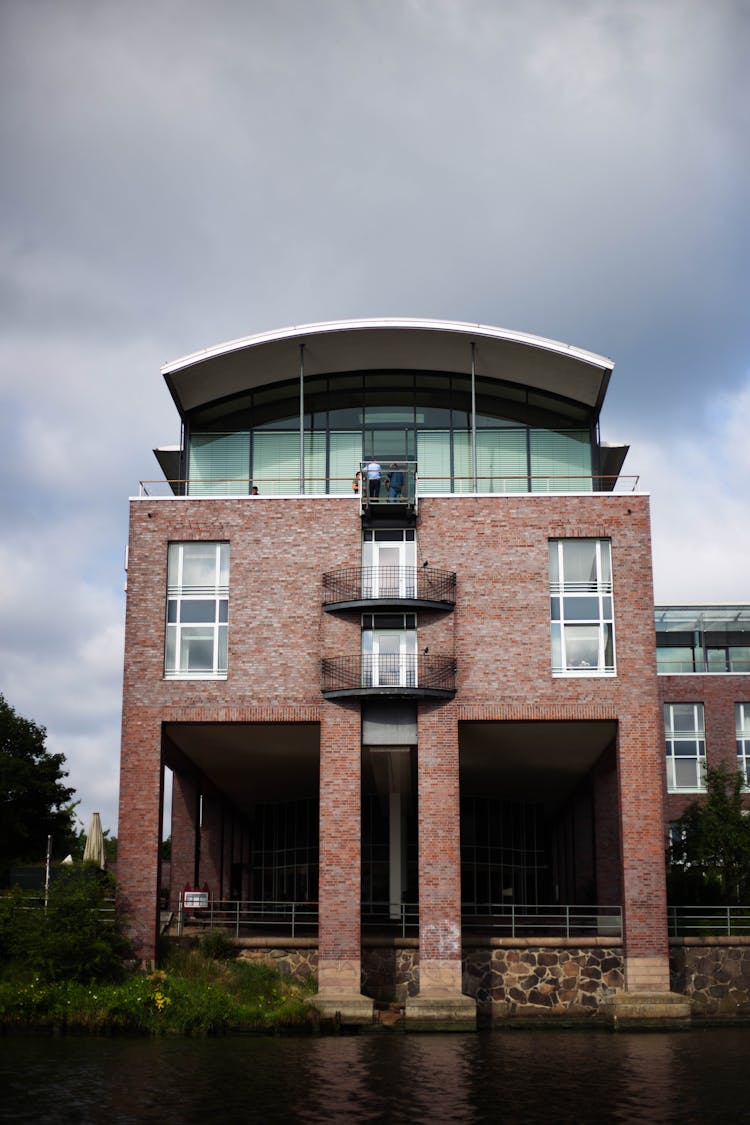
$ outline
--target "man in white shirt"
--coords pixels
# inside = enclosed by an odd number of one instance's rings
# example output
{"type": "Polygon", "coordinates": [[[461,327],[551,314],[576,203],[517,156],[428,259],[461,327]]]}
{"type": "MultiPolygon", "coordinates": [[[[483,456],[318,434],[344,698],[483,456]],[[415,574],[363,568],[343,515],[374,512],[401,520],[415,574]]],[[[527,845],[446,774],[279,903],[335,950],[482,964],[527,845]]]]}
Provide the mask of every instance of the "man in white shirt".
{"type": "Polygon", "coordinates": [[[367,475],[369,496],[377,498],[380,494],[381,476],[381,466],[373,457],[366,466],[366,471],[367,475]]]}

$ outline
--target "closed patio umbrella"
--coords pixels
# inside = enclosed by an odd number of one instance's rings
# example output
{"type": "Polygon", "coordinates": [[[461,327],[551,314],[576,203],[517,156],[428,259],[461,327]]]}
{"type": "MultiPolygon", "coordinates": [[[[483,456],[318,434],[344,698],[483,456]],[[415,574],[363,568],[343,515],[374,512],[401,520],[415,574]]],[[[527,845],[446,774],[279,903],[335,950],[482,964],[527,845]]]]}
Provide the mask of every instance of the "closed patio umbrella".
{"type": "Polygon", "coordinates": [[[84,862],[94,862],[103,870],[106,865],[106,861],[104,841],[99,812],[94,812],[92,818],[87,837],[83,855],[84,862]]]}

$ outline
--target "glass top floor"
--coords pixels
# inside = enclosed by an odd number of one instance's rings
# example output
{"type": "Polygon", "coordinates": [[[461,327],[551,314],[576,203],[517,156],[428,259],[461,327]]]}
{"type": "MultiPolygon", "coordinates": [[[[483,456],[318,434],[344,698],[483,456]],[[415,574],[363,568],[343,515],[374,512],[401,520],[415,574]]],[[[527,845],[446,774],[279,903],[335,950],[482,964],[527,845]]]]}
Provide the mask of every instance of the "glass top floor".
{"type": "Polygon", "coordinates": [[[351,493],[352,479],[364,460],[415,464],[420,494],[454,492],[611,491],[623,462],[599,443],[595,410],[572,400],[493,379],[471,378],[465,375],[390,370],[319,376],[256,388],[186,413],[184,448],[181,455],[179,491],[194,495],[248,494],[255,487],[260,494],[351,493]]]}
{"type": "Polygon", "coordinates": [[[688,673],[750,673],[750,605],[727,605],[655,606],[655,615],[658,671],[663,674],[688,673]]]}

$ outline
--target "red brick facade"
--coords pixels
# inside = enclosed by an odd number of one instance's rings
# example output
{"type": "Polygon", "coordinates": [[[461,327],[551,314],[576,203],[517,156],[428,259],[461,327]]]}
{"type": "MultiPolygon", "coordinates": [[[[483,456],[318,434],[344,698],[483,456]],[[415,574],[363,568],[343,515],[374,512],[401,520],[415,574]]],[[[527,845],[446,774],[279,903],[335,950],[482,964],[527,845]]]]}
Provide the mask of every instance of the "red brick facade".
{"type": "MultiPolygon", "coordinates": [[[[421,960],[445,967],[461,958],[459,751],[461,723],[611,723],[617,742],[595,770],[593,815],[589,829],[578,828],[579,882],[596,880],[599,901],[624,902],[627,957],[666,962],[663,844],[663,730],[656,674],[648,499],[637,495],[590,494],[584,497],[545,495],[428,498],[420,501],[417,534],[419,561],[458,572],[455,611],[421,613],[418,625],[419,647],[456,656],[458,689],[454,701],[420,703],[418,750],[419,883],[421,960]],[[617,675],[612,677],[552,677],[550,651],[548,541],[559,538],[608,538],[612,547],[617,675]],[[583,857],[583,837],[592,840],[589,857],[583,857]]],[[[132,502],[126,640],[119,873],[143,955],[154,955],[164,724],[314,724],[319,739],[320,861],[320,959],[352,980],[360,960],[360,703],[324,701],[320,691],[320,657],[358,654],[361,630],[359,613],[326,613],[321,610],[323,572],[360,563],[362,532],[358,504],[349,497],[144,500],[132,502]],[[163,676],[167,548],[171,541],[227,541],[230,547],[228,676],[221,680],[166,680],[163,676]]],[[[204,798],[199,869],[196,873],[196,783],[182,771],[180,760],[165,746],[165,759],[175,770],[172,834],[173,887],[208,882],[214,894],[229,894],[228,868],[243,856],[242,819],[229,792],[204,798]]]]}
{"type": "MultiPolygon", "coordinates": [[[[737,768],[735,704],[750,702],[750,679],[747,675],[711,674],[660,675],[658,679],[659,696],[662,705],[670,703],[703,703],[706,746],[706,763],[710,766],[724,765],[733,773],[737,768]]],[[[690,803],[696,799],[697,793],[666,793],[665,812],[667,822],[676,820],[690,803]]]]}

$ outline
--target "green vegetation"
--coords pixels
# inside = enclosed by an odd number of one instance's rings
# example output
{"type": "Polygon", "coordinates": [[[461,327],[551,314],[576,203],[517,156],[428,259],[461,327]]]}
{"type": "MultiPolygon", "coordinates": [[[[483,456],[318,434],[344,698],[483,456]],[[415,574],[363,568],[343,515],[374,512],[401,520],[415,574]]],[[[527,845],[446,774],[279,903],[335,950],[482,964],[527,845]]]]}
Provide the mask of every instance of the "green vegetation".
{"type": "Polygon", "coordinates": [[[15,979],[33,978],[45,983],[65,982],[86,984],[92,981],[113,981],[122,977],[124,960],[130,952],[119,915],[115,910],[115,883],[93,864],[60,868],[50,886],[46,909],[40,899],[16,890],[0,898],[0,977],[15,979]]]}
{"type": "Polygon", "coordinates": [[[38,977],[0,981],[0,1026],[7,1030],[20,1028],[103,1033],[121,1032],[160,1035],[197,1035],[313,1028],[314,1020],[308,999],[312,987],[293,983],[268,966],[239,961],[227,962],[207,958],[201,950],[175,948],[167,959],[164,969],[149,973],[132,972],[119,982],[92,982],[87,985],[71,981],[46,982],[38,977]]]}
{"type": "Polygon", "coordinates": [[[90,864],[63,870],[51,886],[47,909],[37,900],[17,890],[0,897],[0,1028],[11,1029],[198,1035],[310,1027],[314,1023],[308,999],[312,988],[292,982],[268,966],[238,961],[230,937],[218,930],[205,935],[199,947],[169,946],[165,951],[162,969],[149,973],[125,969],[123,960],[130,953],[114,903],[115,888],[112,880],[90,864]]]}
{"type": "Polygon", "coordinates": [[[50,754],[46,749],[46,728],[19,716],[0,694],[0,886],[6,883],[11,865],[27,861],[37,862],[46,856],[48,834],[52,836],[54,858],[61,859],[76,848],[74,806],[70,803],[74,790],[65,785],[64,754],[50,754]]]}
{"type": "Polygon", "coordinates": [[[706,768],[706,797],[701,801],[693,801],[676,823],[673,840],[667,852],[667,865],[669,900],[675,904],[704,906],[742,904],[750,902],[750,818],[743,813],[744,775],[721,766],[706,768]]]}

